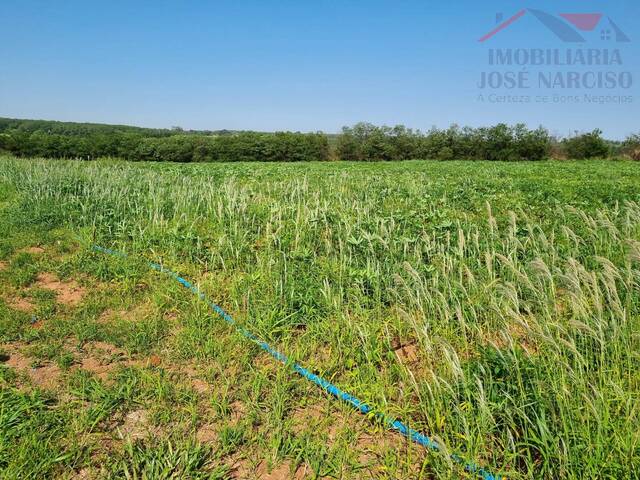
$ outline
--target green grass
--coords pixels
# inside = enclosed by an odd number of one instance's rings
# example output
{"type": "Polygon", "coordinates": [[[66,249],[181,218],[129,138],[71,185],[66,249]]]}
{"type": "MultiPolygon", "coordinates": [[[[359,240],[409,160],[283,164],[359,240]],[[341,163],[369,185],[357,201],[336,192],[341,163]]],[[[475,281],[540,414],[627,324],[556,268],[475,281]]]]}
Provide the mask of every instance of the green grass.
{"type": "Polygon", "coordinates": [[[441,455],[413,446],[293,375],[230,329],[178,283],[147,268],[143,259],[159,261],[190,279],[237,320],[296,361],[465,456],[510,478],[640,478],[640,189],[640,165],[629,162],[548,162],[524,163],[449,162],[262,164],[158,164],[0,159],[0,261],[0,337],[2,352],[18,353],[57,374],[55,387],[39,385],[33,371],[4,366],[0,372],[0,464],[3,477],[68,476],[81,471],[100,478],[257,478],[276,467],[292,475],[298,470],[313,478],[472,478],[441,455]],[[62,282],[75,280],[87,291],[78,305],[64,305],[34,281],[40,272],[54,273],[62,282]],[[132,261],[100,255],[86,247],[94,243],[130,252],[132,261]],[[11,307],[15,297],[30,299],[35,311],[26,313],[11,307]],[[44,246],[44,253],[25,253],[33,245],[44,246]]]}

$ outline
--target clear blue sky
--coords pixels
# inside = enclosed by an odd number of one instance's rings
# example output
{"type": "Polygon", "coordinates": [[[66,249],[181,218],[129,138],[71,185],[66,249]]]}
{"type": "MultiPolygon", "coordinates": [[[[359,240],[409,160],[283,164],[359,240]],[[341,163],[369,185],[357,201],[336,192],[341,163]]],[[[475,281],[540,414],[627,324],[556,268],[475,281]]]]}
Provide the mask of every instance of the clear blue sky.
{"type": "MultiPolygon", "coordinates": [[[[639,0],[595,1],[375,1],[282,0],[242,1],[113,1],[67,0],[63,1],[3,0],[0,5],[0,116],[130,124],[157,127],[180,126],[193,129],[318,130],[332,132],[361,120],[381,124],[403,124],[416,128],[445,127],[452,123],[472,126],[523,121],[532,126],[542,124],[558,134],[601,127],[609,137],[622,137],[640,128],[640,4],[639,0]],[[590,92],[633,96],[633,103],[596,105],[478,103],[480,73],[487,70],[488,48],[579,48],[559,41],[532,16],[528,14],[484,44],[477,39],[496,26],[496,12],[502,12],[506,20],[524,7],[546,10],[550,13],[603,12],[631,37],[631,42],[617,46],[611,40],[606,46],[621,49],[623,64],[613,69],[632,72],[634,82],[631,89],[590,92]]],[[[592,39],[582,48],[602,48],[604,44],[592,39]]]]}

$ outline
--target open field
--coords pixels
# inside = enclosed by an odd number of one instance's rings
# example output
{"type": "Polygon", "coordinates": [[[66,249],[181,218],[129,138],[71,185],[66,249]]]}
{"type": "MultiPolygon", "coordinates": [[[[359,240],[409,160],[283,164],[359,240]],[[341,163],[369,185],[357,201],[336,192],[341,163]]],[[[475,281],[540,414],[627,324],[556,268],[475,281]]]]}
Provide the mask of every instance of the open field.
{"type": "Polygon", "coordinates": [[[258,164],[167,164],[61,161],[0,158],[0,478],[385,478],[474,478],[441,454],[429,452],[333,399],[288,370],[234,332],[195,297],[171,279],[149,269],[144,259],[160,262],[190,279],[242,324],[298,362],[469,459],[509,478],[640,478],[640,164],[627,162],[445,162],[258,164]],[[93,243],[128,252],[129,260],[91,252],[93,243]]]}

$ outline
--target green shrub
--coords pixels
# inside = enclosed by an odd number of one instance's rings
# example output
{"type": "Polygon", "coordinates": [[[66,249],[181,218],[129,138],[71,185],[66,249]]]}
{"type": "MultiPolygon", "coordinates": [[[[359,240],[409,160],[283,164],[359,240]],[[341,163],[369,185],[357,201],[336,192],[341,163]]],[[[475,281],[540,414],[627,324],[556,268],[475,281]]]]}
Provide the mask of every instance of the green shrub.
{"type": "Polygon", "coordinates": [[[609,147],[606,142],[602,137],[602,130],[596,129],[591,132],[579,135],[563,140],[562,144],[567,157],[573,159],[603,158],[609,156],[609,147]]]}
{"type": "Polygon", "coordinates": [[[343,160],[366,161],[390,161],[423,158],[433,158],[443,160],[457,159],[517,161],[524,160],[540,160],[549,156],[551,145],[551,139],[548,132],[542,128],[530,130],[523,124],[512,126],[501,124],[488,128],[473,129],[469,127],[461,128],[455,125],[446,130],[431,129],[424,134],[418,131],[414,131],[403,126],[389,127],[379,127],[366,123],[359,123],[351,127],[344,127],[337,143],[338,157],[343,160]]]}
{"type": "Polygon", "coordinates": [[[634,160],[640,161],[640,133],[638,134],[634,134],[629,136],[622,145],[622,152],[634,160]]]}
{"type": "Polygon", "coordinates": [[[100,157],[118,157],[131,160],[185,162],[204,161],[322,161],[329,159],[329,146],[327,136],[321,133],[277,132],[276,133],[188,131],[175,127],[171,129],[147,129],[127,126],[5,119],[0,118],[0,149],[21,157],[65,158],[94,159],[100,157]]]}
{"type": "Polygon", "coordinates": [[[179,135],[163,138],[146,138],[138,145],[133,154],[133,160],[150,161],[192,162],[245,161],[285,161],[289,162],[300,161],[321,161],[328,160],[329,156],[328,140],[325,135],[317,133],[313,134],[308,134],[285,132],[278,132],[274,134],[245,132],[237,134],[220,136],[179,135]]]}

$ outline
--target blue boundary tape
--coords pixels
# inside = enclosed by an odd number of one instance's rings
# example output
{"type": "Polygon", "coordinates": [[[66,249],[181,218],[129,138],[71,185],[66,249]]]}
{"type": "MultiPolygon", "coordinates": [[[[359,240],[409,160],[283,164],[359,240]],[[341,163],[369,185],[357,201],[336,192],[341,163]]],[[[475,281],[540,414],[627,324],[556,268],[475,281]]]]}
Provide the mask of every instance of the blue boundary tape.
{"type": "MultiPolygon", "coordinates": [[[[330,394],[346,403],[350,404],[364,414],[372,414],[390,429],[398,432],[417,444],[432,450],[441,452],[445,450],[439,443],[415,430],[410,428],[402,422],[394,419],[382,413],[375,412],[373,408],[356,397],[344,391],[325,379],[311,372],[297,363],[293,362],[290,367],[304,378],[318,386],[330,394]]],[[[157,263],[147,262],[152,269],[172,277],[182,285],[208,304],[212,310],[244,337],[253,342],[278,361],[289,366],[289,358],[261,340],[254,334],[241,326],[226,312],[219,306],[211,301],[194,285],[174,272],[157,263]]],[[[469,472],[477,475],[486,480],[499,480],[500,477],[454,453],[449,454],[449,458],[469,472]]],[[[125,253],[94,245],[93,250],[106,254],[125,258],[129,256],[125,253]]]]}

